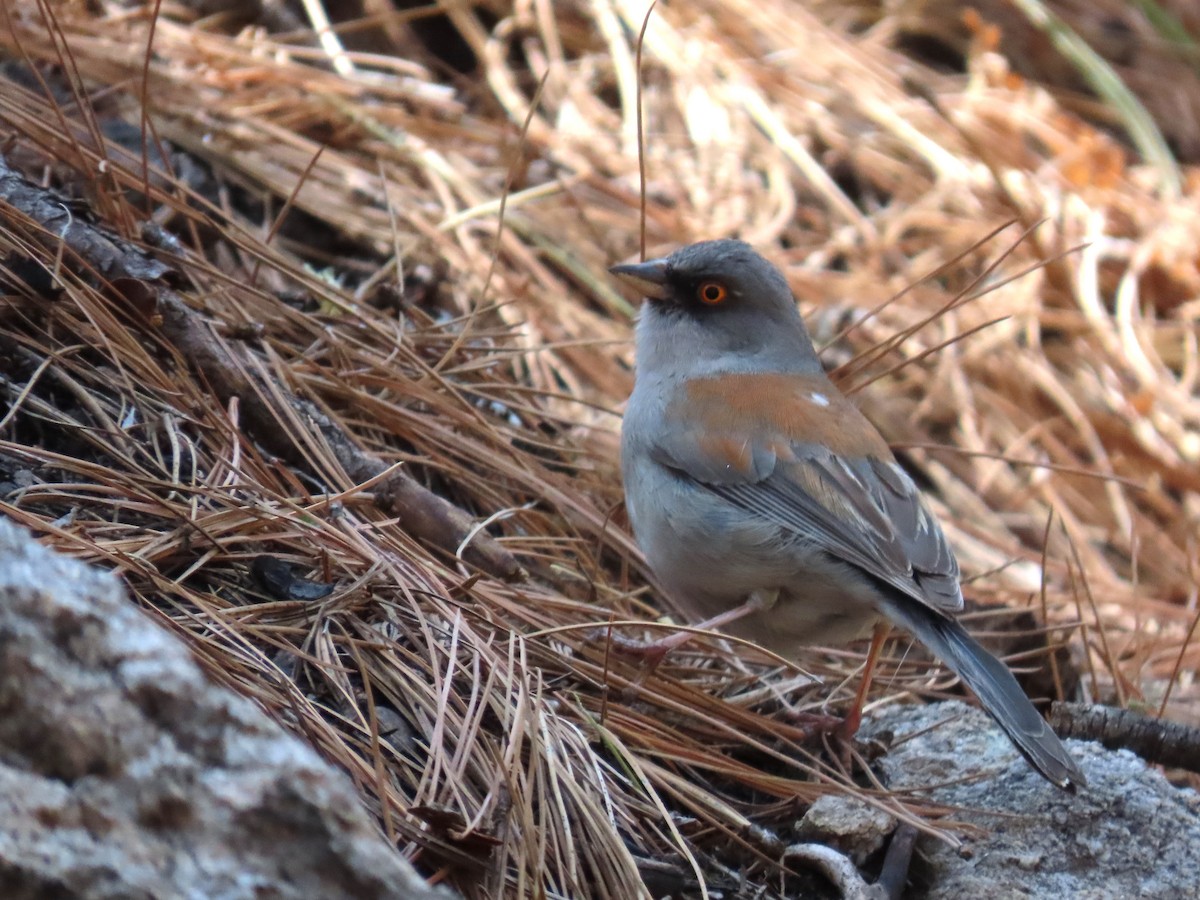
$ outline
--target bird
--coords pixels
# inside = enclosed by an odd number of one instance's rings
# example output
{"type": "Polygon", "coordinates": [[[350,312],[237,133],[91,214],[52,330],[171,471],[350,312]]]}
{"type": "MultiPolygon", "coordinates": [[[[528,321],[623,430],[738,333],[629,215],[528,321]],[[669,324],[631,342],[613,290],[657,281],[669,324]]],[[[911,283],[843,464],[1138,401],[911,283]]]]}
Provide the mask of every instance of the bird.
{"type": "Polygon", "coordinates": [[[681,611],[704,626],[750,640],[786,657],[807,646],[841,644],[875,631],[851,717],[857,731],[873,664],[892,625],[906,630],[959,676],[1028,762],[1053,785],[1071,792],[1087,785],[1079,766],[1021,689],[1008,667],[982,647],[956,619],[964,604],[956,558],[939,523],[877,429],[826,375],[784,274],[744,241],[722,239],[689,244],[662,258],[613,266],[609,272],[646,297],[635,330],[635,379],[622,424],[621,463],[627,511],[636,540],[658,584],[681,611]]]}

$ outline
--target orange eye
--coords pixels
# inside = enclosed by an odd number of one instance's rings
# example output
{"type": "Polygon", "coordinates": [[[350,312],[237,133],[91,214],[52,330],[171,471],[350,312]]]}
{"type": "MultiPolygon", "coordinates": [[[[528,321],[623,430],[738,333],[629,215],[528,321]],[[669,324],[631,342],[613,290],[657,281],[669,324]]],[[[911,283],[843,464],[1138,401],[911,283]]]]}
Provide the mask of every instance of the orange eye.
{"type": "Polygon", "coordinates": [[[715,305],[720,303],[726,299],[728,295],[728,290],[723,284],[713,281],[709,281],[701,284],[697,291],[697,297],[704,303],[710,305],[715,305]]]}

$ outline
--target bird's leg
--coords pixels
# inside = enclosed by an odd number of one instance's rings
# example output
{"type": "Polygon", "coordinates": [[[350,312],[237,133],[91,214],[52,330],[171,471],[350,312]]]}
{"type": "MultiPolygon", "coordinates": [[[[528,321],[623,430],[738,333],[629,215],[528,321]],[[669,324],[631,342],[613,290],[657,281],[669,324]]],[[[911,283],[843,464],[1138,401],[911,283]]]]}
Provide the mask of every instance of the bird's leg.
{"type": "Polygon", "coordinates": [[[862,720],[862,711],[882,648],[891,627],[881,621],[875,625],[870,646],[859,685],[850,711],[843,717],[806,712],[788,708],[787,715],[793,722],[816,733],[834,737],[842,746],[842,762],[849,772],[850,749],[862,720]]]}
{"type": "Polygon", "coordinates": [[[876,666],[884,644],[890,632],[890,625],[884,621],[880,621],[875,624],[872,639],[857,692],[850,711],[844,718],[838,730],[838,736],[848,743],[852,740],[861,726],[863,709],[868,693],[876,666]]]}
{"type": "MultiPolygon", "coordinates": [[[[642,657],[647,663],[647,675],[652,673],[670,652],[682,646],[696,636],[693,630],[674,633],[670,636],[647,642],[638,642],[623,640],[618,644],[614,642],[622,651],[642,657]]],[[[778,599],[778,590],[770,591],[754,591],[742,604],[694,625],[695,629],[714,630],[752,614],[770,609],[778,599]]]]}

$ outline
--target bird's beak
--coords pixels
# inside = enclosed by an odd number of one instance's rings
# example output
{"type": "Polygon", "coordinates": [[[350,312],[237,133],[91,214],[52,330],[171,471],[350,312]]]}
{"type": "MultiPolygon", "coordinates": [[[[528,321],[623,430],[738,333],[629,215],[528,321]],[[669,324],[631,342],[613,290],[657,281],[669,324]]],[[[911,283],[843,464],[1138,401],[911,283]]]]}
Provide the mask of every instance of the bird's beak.
{"type": "Polygon", "coordinates": [[[609,271],[623,281],[647,297],[664,301],[670,297],[667,280],[667,261],[664,257],[639,263],[622,264],[611,267],[609,271]]]}

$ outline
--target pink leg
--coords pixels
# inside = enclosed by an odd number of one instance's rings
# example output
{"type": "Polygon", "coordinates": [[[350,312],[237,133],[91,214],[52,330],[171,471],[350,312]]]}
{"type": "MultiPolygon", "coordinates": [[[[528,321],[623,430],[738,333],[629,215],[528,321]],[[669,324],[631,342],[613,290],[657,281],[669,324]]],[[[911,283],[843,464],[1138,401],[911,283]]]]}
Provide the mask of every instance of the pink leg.
{"type": "Polygon", "coordinates": [[[866,700],[876,666],[884,644],[890,632],[890,626],[885,622],[879,622],[875,626],[863,673],[850,711],[843,720],[838,730],[839,737],[848,742],[852,740],[861,725],[862,717],[862,710],[866,700]]]}
{"type": "MultiPolygon", "coordinates": [[[[682,646],[696,636],[693,631],[682,631],[657,640],[648,642],[634,641],[627,639],[613,640],[613,645],[624,652],[642,657],[648,664],[648,674],[652,673],[668,654],[682,646]]],[[[764,598],[759,592],[755,592],[743,603],[726,611],[697,624],[695,628],[705,630],[716,630],[732,622],[770,607],[774,603],[775,597],[764,598]]]]}
{"type": "Polygon", "coordinates": [[[788,718],[797,724],[819,734],[832,735],[842,742],[847,752],[843,761],[848,767],[849,757],[849,746],[861,724],[862,712],[879,656],[890,630],[890,626],[880,623],[875,626],[862,677],[850,710],[845,717],[839,718],[835,716],[791,710],[787,712],[788,718]]]}

